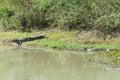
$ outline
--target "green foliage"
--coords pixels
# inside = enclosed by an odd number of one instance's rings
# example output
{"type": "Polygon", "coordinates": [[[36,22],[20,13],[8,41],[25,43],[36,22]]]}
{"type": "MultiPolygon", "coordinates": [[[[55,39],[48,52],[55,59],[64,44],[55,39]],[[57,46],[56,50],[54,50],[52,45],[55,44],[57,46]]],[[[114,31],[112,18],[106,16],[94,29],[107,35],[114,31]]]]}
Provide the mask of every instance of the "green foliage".
{"type": "Polygon", "coordinates": [[[119,0],[96,0],[58,0],[33,0],[6,0],[8,1],[4,0],[0,2],[6,4],[5,6],[1,5],[0,8],[0,17],[2,17],[0,20],[0,24],[2,23],[3,28],[7,30],[8,29],[16,29],[24,31],[30,31],[33,29],[40,29],[48,27],[59,27],[60,29],[71,30],[75,29],[80,30],[97,30],[103,33],[104,34],[110,34],[113,32],[118,32],[120,28],[120,6],[119,7],[120,3],[119,0]]]}

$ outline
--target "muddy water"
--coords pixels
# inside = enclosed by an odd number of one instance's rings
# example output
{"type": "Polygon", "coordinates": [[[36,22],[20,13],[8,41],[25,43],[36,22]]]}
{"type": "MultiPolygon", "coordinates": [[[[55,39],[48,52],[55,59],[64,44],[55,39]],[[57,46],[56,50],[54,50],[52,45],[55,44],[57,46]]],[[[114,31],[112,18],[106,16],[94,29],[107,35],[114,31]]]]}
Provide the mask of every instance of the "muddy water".
{"type": "Polygon", "coordinates": [[[40,48],[41,49],[27,48],[18,48],[14,46],[2,45],[0,45],[0,80],[120,80],[120,71],[118,70],[109,70],[105,69],[108,68],[108,65],[107,65],[100,63],[89,61],[89,59],[87,59],[91,56],[85,54],[85,55],[81,52],[64,51],[60,51],[48,49],[44,49],[40,48]]]}

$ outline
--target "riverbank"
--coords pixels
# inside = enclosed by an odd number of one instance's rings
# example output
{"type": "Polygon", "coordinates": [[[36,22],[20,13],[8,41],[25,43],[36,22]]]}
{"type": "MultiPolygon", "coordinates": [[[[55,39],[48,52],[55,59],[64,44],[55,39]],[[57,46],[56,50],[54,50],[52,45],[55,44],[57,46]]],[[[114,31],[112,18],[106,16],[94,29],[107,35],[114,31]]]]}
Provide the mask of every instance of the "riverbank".
{"type": "Polygon", "coordinates": [[[81,49],[93,48],[108,49],[120,49],[120,40],[119,42],[120,37],[114,38],[103,40],[102,37],[98,37],[92,34],[92,32],[84,32],[86,31],[79,33],[77,32],[79,31],[66,31],[55,29],[44,29],[46,30],[38,31],[34,31],[31,33],[23,32],[25,33],[15,31],[5,32],[0,32],[0,39],[1,43],[6,43],[11,40],[13,39],[17,39],[27,37],[31,37],[35,36],[44,35],[48,37],[48,39],[45,39],[33,41],[24,43],[23,45],[30,46],[40,46],[53,48],[64,49],[78,50],[81,49]]]}
{"type": "MultiPolygon", "coordinates": [[[[48,39],[37,40],[23,43],[22,46],[24,48],[40,48],[38,49],[44,48],[58,50],[67,50],[74,51],[78,53],[81,51],[85,52],[85,54],[89,53],[89,51],[93,53],[92,56],[99,56],[97,55],[104,57],[109,56],[107,57],[112,57],[112,60],[110,61],[106,59],[107,60],[102,61],[102,63],[113,65],[119,65],[120,55],[120,38],[119,36],[115,38],[110,38],[112,39],[106,38],[108,39],[104,40],[100,37],[95,36],[92,32],[83,32],[79,33],[76,31],[64,31],[56,29],[45,29],[47,30],[38,31],[34,31],[31,33],[23,32],[25,33],[15,31],[5,32],[0,32],[0,42],[1,44],[5,44],[10,45],[17,46],[17,44],[11,43],[8,44],[9,41],[13,39],[18,39],[28,37],[32,37],[42,35],[44,35],[48,37],[48,39]],[[95,52],[96,51],[98,52],[95,52]],[[97,54],[94,54],[95,53],[97,54]]],[[[91,62],[96,62],[96,60],[94,60],[90,59],[91,62]]]]}

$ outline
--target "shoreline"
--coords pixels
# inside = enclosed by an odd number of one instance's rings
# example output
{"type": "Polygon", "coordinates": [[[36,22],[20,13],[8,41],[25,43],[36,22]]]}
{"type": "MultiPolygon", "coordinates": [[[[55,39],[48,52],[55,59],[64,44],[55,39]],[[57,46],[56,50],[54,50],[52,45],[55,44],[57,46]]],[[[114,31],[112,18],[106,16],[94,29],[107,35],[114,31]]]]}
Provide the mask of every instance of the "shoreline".
{"type": "Polygon", "coordinates": [[[77,32],[75,31],[63,31],[55,29],[53,29],[47,30],[49,29],[41,31],[29,33],[25,32],[24,33],[15,31],[5,32],[0,32],[0,38],[1,36],[0,43],[0,44],[5,43],[6,43],[11,40],[14,39],[18,39],[28,37],[35,36],[44,35],[48,37],[48,39],[37,40],[24,43],[24,45],[38,46],[49,47],[55,49],[55,48],[60,49],[74,50],[87,51],[104,51],[119,50],[120,48],[119,44],[120,40],[119,42],[119,37],[115,39],[116,38],[109,40],[105,41],[97,37],[96,39],[96,37],[92,38],[92,37],[90,38],[86,33],[81,36],[80,35],[82,34],[77,34],[77,32]],[[88,37],[83,37],[86,36],[88,37]]]}

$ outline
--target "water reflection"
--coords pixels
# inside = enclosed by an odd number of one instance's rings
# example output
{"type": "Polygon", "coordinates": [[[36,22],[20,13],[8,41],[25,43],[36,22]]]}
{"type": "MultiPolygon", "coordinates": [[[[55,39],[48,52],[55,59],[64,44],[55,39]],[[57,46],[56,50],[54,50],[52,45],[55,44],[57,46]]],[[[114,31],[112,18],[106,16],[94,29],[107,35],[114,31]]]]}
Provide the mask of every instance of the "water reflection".
{"type": "Polygon", "coordinates": [[[94,62],[89,62],[89,60],[85,57],[88,55],[78,54],[74,54],[73,52],[65,51],[53,51],[40,49],[22,48],[16,48],[12,46],[0,46],[0,79],[3,80],[119,80],[120,78],[119,76],[120,72],[118,71],[111,70],[111,71],[105,69],[106,67],[106,65],[94,62]]]}

